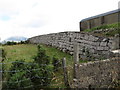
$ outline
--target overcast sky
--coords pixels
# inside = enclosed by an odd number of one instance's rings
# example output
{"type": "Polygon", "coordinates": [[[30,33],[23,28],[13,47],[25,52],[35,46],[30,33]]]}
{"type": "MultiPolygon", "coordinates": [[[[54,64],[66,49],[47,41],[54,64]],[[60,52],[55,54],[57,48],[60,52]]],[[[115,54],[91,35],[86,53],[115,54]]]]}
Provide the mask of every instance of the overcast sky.
{"type": "Polygon", "coordinates": [[[117,9],[118,7],[118,1],[120,0],[0,0],[0,38],[3,40],[11,36],[24,36],[29,38],[30,37],[38,35],[51,33],[67,31],[79,31],[79,24],[80,20],[81,20],[88,17],[103,13],[113,10],[117,9]]]}

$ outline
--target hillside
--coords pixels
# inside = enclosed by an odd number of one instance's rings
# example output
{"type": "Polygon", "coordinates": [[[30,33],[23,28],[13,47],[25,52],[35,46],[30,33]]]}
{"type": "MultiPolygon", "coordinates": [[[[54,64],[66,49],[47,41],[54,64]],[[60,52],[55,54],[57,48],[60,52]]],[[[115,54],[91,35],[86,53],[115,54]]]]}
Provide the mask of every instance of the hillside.
{"type": "MultiPolygon", "coordinates": [[[[37,53],[37,45],[27,44],[21,44],[23,45],[18,45],[8,46],[4,46],[4,48],[7,54],[7,58],[10,59],[15,60],[20,59],[24,59],[28,61],[28,60],[32,60],[32,59],[37,53]]],[[[61,59],[64,57],[65,57],[69,60],[72,60],[72,56],[63,52],[62,52],[59,50],[55,48],[44,45],[41,46],[46,50],[47,55],[51,57],[51,60],[54,55],[58,58],[61,59]]]]}

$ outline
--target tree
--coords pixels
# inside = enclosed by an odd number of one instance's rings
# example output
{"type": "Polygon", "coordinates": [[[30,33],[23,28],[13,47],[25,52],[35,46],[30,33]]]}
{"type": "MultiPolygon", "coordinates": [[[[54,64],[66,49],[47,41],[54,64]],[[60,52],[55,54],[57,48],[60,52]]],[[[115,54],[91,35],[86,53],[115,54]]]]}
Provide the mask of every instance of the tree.
{"type": "Polygon", "coordinates": [[[6,41],[8,42],[4,45],[16,45],[17,43],[13,41],[6,41]]]}

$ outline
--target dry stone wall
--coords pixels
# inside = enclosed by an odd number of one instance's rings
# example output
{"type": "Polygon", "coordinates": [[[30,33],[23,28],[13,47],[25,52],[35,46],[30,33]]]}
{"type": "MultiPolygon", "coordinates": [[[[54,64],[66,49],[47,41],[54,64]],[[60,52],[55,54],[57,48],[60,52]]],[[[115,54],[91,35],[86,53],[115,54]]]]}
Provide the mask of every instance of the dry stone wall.
{"type": "Polygon", "coordinates": [[[113,87],[118,84],[118,82],[120,79],[120,63],[119,59],[115,59],[116,58],[109,60],[110,59],[99,61],[90,62],[81,64],[76,64],[77,69],[76,67],[77,74],[76,75],[76,79],[73,80],[73,87],[76,88],[109,88],[113,87]]]}
{"type": "Polygon", "coordinates": [[[112,48],[112,43],[113,38],[109,38],[96,36],[90,34],[77,32],[62,32],[60,33],[55,33],[43,35],[38,36],[30,38],[29,41],[30,43],[39,44],[39,43],[53,46],[60,49],[61,50],[65,52],[67,52],[71,54],[73,54],[73,47],[75,42],[77,42],[79,44],[80,58],[85,59],[97,58],[95,59],[100,58],[98,59],[103,58],[108,58],[110,53],[110,51],[112,48]]]}

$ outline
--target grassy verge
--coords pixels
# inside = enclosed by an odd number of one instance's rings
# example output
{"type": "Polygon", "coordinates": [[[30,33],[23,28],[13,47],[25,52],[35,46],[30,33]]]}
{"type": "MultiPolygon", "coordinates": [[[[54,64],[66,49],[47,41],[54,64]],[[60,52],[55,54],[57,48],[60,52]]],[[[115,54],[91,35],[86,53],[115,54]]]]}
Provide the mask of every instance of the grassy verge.
{"type": "Polygon", "coordinates": [[[114,36],[116,34],[120,34],[120,30],[119,29],[117,30],[111,31],[103,33],[105,36],[114,36]]]}
{"type": "Polygon", "coordinates": [[[109,24],[96,27],[89,29],[84,30],[84,32],[90,32],[101,29],[107,29],[112,28],[116,28],[120,27],[120,23],[115,23],[113,24],[109,24]]]}

